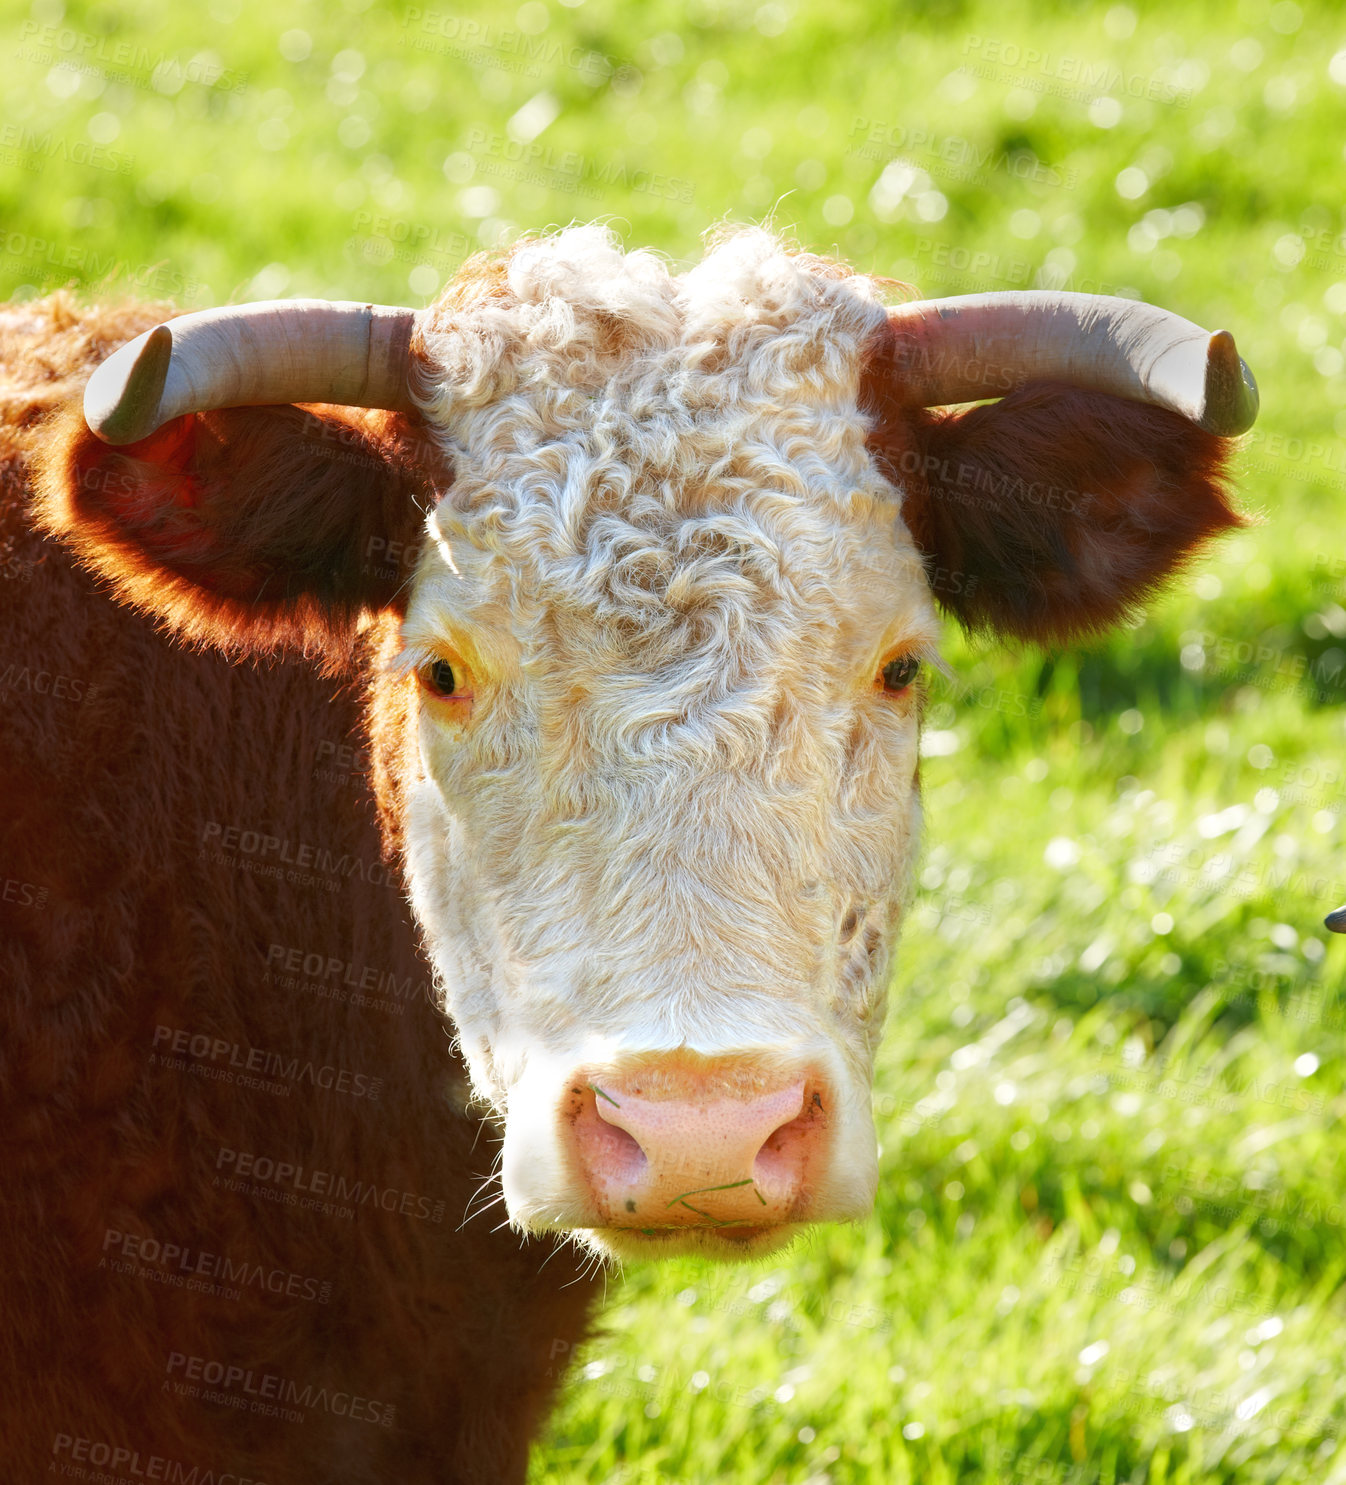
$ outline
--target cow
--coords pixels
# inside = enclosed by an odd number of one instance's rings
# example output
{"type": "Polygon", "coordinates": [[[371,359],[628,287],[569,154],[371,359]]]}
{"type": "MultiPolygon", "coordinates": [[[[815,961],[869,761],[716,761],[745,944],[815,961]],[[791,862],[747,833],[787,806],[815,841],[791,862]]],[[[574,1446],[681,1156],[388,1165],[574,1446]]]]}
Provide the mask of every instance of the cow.
{"type": "Polygon", "coordinates": [[[684,1253],[731,1260],[766,1255],[811,1222],[863,1218],[877,1185],[870,1075],[920,830],[918,738],[923,668],[939,665],[940,610],[976,631],[1055,645],[1128,615],[1208,539],[1239,524],[1224,476],[1231,441],[1253,422],[1257,390],[1231,339],[1135,301],[1048,292],[923,301],[753,228],[727,232],[683,275],[598,227],[574,227],[471,262],[427,310],[294,299],[173,316],[166,306],[78,309],[64,295],[4,312],[4,543],[0,850],[7,1184],[0,1308],[7,1317],[0,1427],[18,1479],[57,1463],[167,1460],[275,1480],[517,1480],[564,1363],[588,1323],[594,1263],[684,1253]]]}
{"type": "MultiPolygon", "coordinates": [[[[244,663],[172,641],[30,524],[30,476],[54,450],[52,415],[77,405],[91,369],[120,343],[161,321],[166,308],[78,309],[63,296],[1,312],[0,669],[0,1476],[17,1483],[59,1476],[213,1483],[522,1481],[529,1446],[586,1324],[594,1287],[571,1251],[497,1230],[491,1213],[464,1220],[495,1150],[446,1037],[394,864],[385,859],[368,774],[363,685],[355,671],[324,663],[244,663]]],[[[114,496],[118,475],[86,469],[83,495],[114,496]]],[[[340,441],[316,450],[339,480],[353,472],[340,441]]],[[[297,436],[320,424],[293,413],[297,436]]]]}

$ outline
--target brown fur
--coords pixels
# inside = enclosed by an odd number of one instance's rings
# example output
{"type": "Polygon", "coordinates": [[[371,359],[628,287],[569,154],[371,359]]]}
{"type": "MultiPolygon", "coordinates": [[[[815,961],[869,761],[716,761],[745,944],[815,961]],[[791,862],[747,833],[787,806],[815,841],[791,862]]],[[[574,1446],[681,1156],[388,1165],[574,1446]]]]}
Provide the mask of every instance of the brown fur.
{"type": "MultiPolygon", "coordinates": [[[[390,416],[282,409],[204,417],[191,438],[169,432],[148,480],[191,479],[195,503],[147,510],[123,477],[137,453],[96,450],[78,427],[78,398],[89,369],[119,343],[162,318],[160,307],[82,311],[63,298],[0,313],[0,1045],[0,1316],[0,1475],[15,1482],[44,1478],[61,1435],[179,1462],[281,1484],[523,1480],[527,1452],[592,1300],[569,1255],[513,1237],[491,1212],[458,1226],[495,1153],[494,1134],[463,1110],[464,1078],[444,1023],[419,987],[428,979],[360,766],[330,777],[335,748],[366,749],[360,689],[292,661],[235,663],[176,644],[143,615],[113,602],[64,545],[34,529],[29,506],[34,470],[46,468],[44,517],[121,593],[168,614],[180,632],[250,650],[288,639],[362,671],[395,634],[396,587],[409,573],[363,566],[370,535],[394,540],[416,521],[401,505],[430,497],[422,450],[398,452],[413,431],[390,416]],[[167,1361],[175,1352],[271,1375],[392,1406],[391,1427],[309,1404],[300,1423],[174,1393],[167,1361]],[[277,1183],[233,1193],[221,1183],[220,1150],[243,1150],[444,1204],[441,1222],[361,1203],[348,1219],[275,1200],[277,1183]],[[245,1057],[254,1048],[383,1080],[377,1099],[291,1082],[285,1096],[217,1078],[235,1055],[166,1063],[156,1026],[210,1034],[245,1057]],[[189,1290],[173,1264],[129,1261],[113,1232],[151,1239],[332,1287],[326,1304],[239,1279],[240,1298],[189,1290]],[[319,849],[336,862],[317,885],[262,873],[281,853],[214,850],[214,826],[273,836],[292,860],[319,849]],[[295,491],[322,492],[325,556],[282,577],[295,555],[295,491]],[[270,960],[276,946],[329,956],[351,971],[291,977],[270,960]],[[369,967],[413,990],[315,995],[303,985],[337,988],[369,967]],[[112,528],[128,511],[171,575],[155,573],[112,528]],[[227,525],[247,559],[215,564],[203,513],[227,525]],[[219,497],[226,467],[244,503],[225,512],[219,497]],[[314,634],[318,605],[338,617],[314,634]],[[243,601],[262,598],[260,622],[243,601]]],[[[392,728],[375,725],[376,772],[385,772],[392,728]]]]}
{"type": "Polygon", "coordinates": [[[877,420],[869,443],[891,480],[905,489],[903,516],[925,558],[935,598],[970,628],[1051,645],[1104,629],[1135,609],[1208,539],[1243,523],[1229,505],[1225,471],[1233,441],[1208,434],[1175,413],[1125,399],[1049,383],[1033,383],[993,403],[960,410],[912,410],[902,405],[890,363],[880,348],[869,364],[861,401],[877,420]]]}

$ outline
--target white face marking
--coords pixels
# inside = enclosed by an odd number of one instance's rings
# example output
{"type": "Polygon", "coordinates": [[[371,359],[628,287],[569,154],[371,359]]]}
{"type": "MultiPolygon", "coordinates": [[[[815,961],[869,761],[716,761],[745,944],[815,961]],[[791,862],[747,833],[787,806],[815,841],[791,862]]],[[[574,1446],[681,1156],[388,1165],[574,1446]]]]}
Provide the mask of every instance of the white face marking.
{"type": "Polygon", "coordinates": [[[431,413],[455,462],[455,483],[432,517],[403,632],[408,670],[447,659],[459,690],[452,700],[421,694],[418,738],[424,777],[411,792],[407,836],[412,891],[478,1091],[504,1113],[529,1065],[566,1069],[595,1057],[687,1047],[706,1054],[823,1047],[850,1102],[865,1102],[884,1008],[887,961],[917,840],[917,700],[874,683],[894,652],[933,657],[939,633],[921,563],[899,514],[897,494],[874,470],[855,396],[864,343],[884,314],[864,281],[815,277],[760,231],[736,236],[680,281],[645,254],[622,257],[591,227],[515,251],[504,296],[447,305],[427,347],[444,372],[431,413]]]}

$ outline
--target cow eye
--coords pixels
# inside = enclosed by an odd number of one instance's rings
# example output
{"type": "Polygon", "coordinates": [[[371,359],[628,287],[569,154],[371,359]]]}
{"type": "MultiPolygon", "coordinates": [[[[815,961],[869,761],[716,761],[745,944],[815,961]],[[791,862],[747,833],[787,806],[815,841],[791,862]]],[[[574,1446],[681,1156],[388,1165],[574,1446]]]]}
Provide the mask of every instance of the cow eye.
{"type": "Polygon", "coordinates": [[[422,668],[419,674],[422,685],[431,693],[442,698],[453,697],[459,693],[466,676],[448,659],[438,658],[422,668]]]}
{"type": "Polygon", "coordinates": [[[892,695],[900,694],[908,688],[916,678],[919,671],[920,661],[913,656],[906,655],[896,657],[885,664],[880,674],[880,681],[885,692],[892,695]]]}

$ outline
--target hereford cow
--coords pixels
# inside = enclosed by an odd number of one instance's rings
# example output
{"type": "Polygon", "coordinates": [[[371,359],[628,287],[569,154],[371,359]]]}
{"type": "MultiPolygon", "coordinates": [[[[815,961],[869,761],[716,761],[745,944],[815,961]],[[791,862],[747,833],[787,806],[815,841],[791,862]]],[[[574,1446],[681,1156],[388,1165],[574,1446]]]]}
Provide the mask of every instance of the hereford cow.
{"type": "Polygon", "coordinates": [[[1131,609],[1205,539],[1236,524],[1221,483],[1228,439],[1251,424],[1256,392],[1229,339],[1140,304],[1062,293],[884,305],[880,285],[751,230],[728,236],[684,276],[585,227],[474,264],[425,312],[293,300],[168,318],[164,307],[81,311],[63,297],[3,312],[4,482],[0,752],[5,1196],[0,1274],[0,1460],[22,1481],[68,1466],[285,1482],[514,1480],[591,1297],[558,1233],[599,1255],[761,1255],[808,1221],[864,1216],[877,1180],[869,1078],[918,827],[919,669],[937,660],[937,604],[971,627],[1048,643],[1100,629],[1131,609]],[[491,1171],[500,1131],[504,1210],[472,1219],[468,1198],[491,1171]],[[403,872],[433,971],[418,958],[401,885],[403,872]]]}

